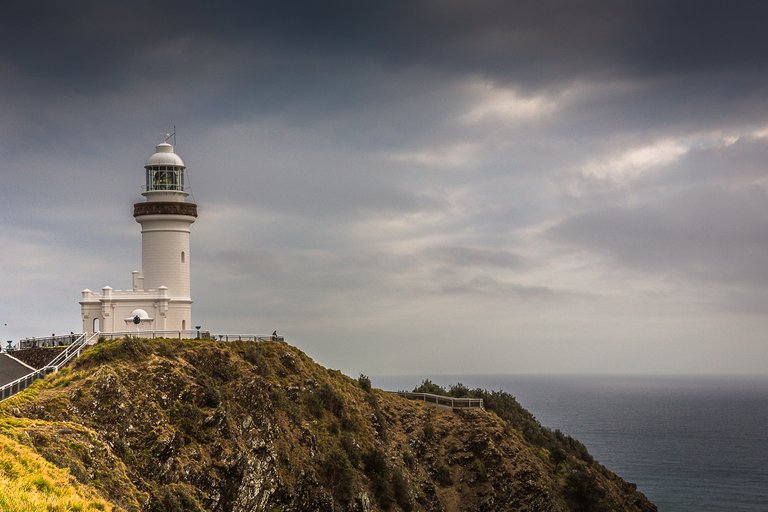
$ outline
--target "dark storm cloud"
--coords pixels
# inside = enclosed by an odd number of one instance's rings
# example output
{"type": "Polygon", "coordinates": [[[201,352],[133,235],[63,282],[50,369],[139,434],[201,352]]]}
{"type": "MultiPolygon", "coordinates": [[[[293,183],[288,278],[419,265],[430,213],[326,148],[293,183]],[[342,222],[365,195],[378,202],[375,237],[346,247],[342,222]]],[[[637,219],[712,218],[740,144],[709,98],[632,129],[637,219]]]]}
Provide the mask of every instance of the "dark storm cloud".
{"type": "MultiPolygon", "coordinates": [[[[762,60],[768,48],[764,22],[768,15],[768,5],[758,1],[715,2],[701,1],[505,1],[468,2],[448,1],[376,2],[162,2],[5,2],[2,11],[2,57],[22,71],[32,85],[53,80],[59,90],[96,92],[121,85],[126,79],[162,77],[181,83],[185,76],[209,69],[214,78],[226,83],[234,79],[228,73],[251,79],[255,88],[270,87],[275,71],[294,78],[303,75],[310,80],[293,87],[310,87],[316,77],[337,71],[339,65],[354,66],[373,61],[384,67],[430,66],[456,73],[476,73],[507,82],[540,87],[580,78],[629,76],[672,77],[693,73],[703,81],[710,75],[763,76],[762,60]],[[227,65],[227,58],[237,58],[237,69],[227,65]],[[161,58],[170,47],[174,49],[168,59],[161,58]]],[[[749,88],[746,82],[736,82],[734,87],[749,88]]]]}
{"type": "Polygon", "coordinates": [[[123,131],[162,119],[194,131],[198,126],[246,121],[255,116],[273,116],[292,123],[305,123],[333,116],[343,125],[322,127],[357,148],[428,143],[454,111],[459,115],[463,99],[449,91],[452,84],[472,76],[529,92],[564,89],[575,83],[625,83],[631,86],[605,90],[569,105],[543,137],[558,135],[584,145],[586,151],[603,134],[688,128],[728,118],[756,122],[768,111],[764,59],[768,40],[760,24],[766,13],[762,3],[652,2],[638,0],[619,2],[582,1],[376,2],[187,3],[115,2],[5,2],[0,12],[0,105],[8,121],[0,148],[13,157],[31,139],[45,137],[48,145],[66,152],[80,140],[77,151],[87,150],[82,141],[115,129],[113,120],[120,119],[123,131]],[[399,124],[394,131],[385,120],[399,124]]]}

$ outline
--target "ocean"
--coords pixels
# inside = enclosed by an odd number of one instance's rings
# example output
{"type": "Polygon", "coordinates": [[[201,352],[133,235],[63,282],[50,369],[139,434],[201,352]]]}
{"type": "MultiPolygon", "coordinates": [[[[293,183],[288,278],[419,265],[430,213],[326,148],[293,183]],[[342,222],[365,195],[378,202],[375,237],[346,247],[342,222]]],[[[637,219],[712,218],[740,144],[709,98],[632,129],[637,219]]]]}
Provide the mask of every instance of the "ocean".
{"type": "Polygon", "coordinates": [[[559,429],[584,443],[597,460],[626,480],[634,483],[663,512],[768,512],[768,378],[728,377],[590,376],[505,376],[501,375],[463,376],[434,375],[430,376],[378,376],[372,378],[374,386],[390,390],[411,390],[425,378],[444,386],[460,382],[468,386],[509,392],[546,427],[559,429]]]}

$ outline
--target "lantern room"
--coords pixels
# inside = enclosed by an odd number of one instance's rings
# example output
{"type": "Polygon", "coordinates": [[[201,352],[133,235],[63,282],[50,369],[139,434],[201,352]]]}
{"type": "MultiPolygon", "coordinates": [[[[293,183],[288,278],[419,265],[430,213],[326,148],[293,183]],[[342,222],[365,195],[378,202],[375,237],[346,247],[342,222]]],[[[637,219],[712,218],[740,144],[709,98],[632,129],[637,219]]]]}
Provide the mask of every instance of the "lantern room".
{"type": "Polygon", "coordinates": [[[185,165],[183,161],[174,150],[174,146],[166,142],[156,145],[156,152],[148,158],[145,165],[146,175],[146,181],[144,194],[156,192],[185,192],[185,165]]]}

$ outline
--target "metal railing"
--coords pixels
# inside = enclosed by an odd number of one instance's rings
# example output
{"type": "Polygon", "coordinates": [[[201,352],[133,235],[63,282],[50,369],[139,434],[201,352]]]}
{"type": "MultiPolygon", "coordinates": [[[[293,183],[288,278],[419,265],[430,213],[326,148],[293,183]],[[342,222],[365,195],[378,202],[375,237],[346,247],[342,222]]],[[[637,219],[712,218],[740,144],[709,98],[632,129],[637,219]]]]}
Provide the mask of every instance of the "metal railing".
{"type": "Polygon", "coordinates": [[[409,399],[422,401],[432,405],[454,409],[480,408],[484,408],[483,399],[475,398],[457,398],[446,396],[427,393],[412,392],[398,391],[397,394],[409,399]]]}
{"type": "Polygon", "coordinates": [[[279,335],[263,334],[210,334],[209,339],[217,341],[284,341],[284,337],[279,335]]]}
{"type": "Polygon", "coordinates": [[[81,337],[83,333],[70,333],[72,334],[56,336],[54,335],[46,337],[36,337],[26,338],[19,341],[17,349],[23,349],[43,347],[50,347],[65,346],[74,343],[81,337]]]}
{"type": "Polygon", "coordinates": [[[89,336],[85,334],[81,334],[74,342],[69,344],[66,349],[62,351],[46,366],[30,373],[10,383],[4,385],[0,387],[0,401],[4,400],[27,388],[36,380],[58,371],[74,358],[79,356],[83,348],[96,337],[100,333],[95,333],[89,336]]]}
{"type": "Polygon", "coordinates": [[[283,336],[274,336],[270,334],[216,334],[209,331],[201,330],[138,330],[134,331],[106,332],[99,333],[99,337],[106,339],[115,339],[129,337],[135,337],[152,339],[157,338],[186,339],[200,339],[216,341],[285,341],[283,336]]]}
{"type": "Polygon", "coordinates": [[[192,339],[200,338],[207,339],[211,335],[207,331],[187,330],[136,330],[132,331],[103,332],[99,333],[99,338],[110,339],[116,339],[129,337],[150,338],[192,339]]]}

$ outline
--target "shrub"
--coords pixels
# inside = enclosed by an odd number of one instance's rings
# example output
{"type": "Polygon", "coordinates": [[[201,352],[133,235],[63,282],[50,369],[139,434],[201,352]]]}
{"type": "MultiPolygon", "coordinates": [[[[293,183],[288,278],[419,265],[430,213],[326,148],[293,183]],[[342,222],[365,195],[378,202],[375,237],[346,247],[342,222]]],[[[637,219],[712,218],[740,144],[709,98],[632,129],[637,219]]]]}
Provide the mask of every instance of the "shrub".
{"type": "Polygon", "coordinates": [[[433,476],[438,483],[444,486],[452,485],[453,481],[450,472],[449,468],[445,464],[441,462],[436,462],[433,472],[433,476]]]}
{"type": "Polygon", "coordinates": [[[215,382],[208,378],[203,380],[200,400],[200,404],[204,407],[209,407],[214,408],[219,406],[221,402],[221,394],[215,382]]]}
{"type": "Polygon", "coordinates": [[[304,402],[307,408],[309,413],[313,416],[318,419],[322,418],[324,412],[324,408],[321,400],[318,393],[311,392],[306,394],[304,398],[304,402]]]}
{"type": "Polygon", "coordinates": [[[413,502],[410,495],[407,482],[402,472],[399,468],[395,467],[392,471],[392,487],[395,500],[402,509],[406,512],[410,512],[413,508],[413,502]]]}
{"type": "Polygon", "coordinates": [[[358,468],[360,467],[362,456],[362,451],[360,447],[351,435],[345,433],[341,440],[342,446],[346,453],[349,460],[353,467],[358,468]]]}
{"type": "Polygon", "coordinates": [[[470,389],[461,383],[457,383],[457,384],[450,386],[448,391],[448,395],[457,398],[463,398],[470,397],[471,393],[470,389]]]}
{"type": "Polygon", "coordinates": [[[323,461],[322,466],[322,473],[336,500],[342,503],[347,503],[352,499],[354,490],[355,474],[354,470],[347,456],[346,452],[338,448],[333,448],[327,455],[323,461]]]}
{"type": "Polygon", "coordinates": [[[360,430],[360,426],[359,422],[356,417],[352,416],[348,414],[344,414],[341,419],[341,429],[345,431],[351,432],[355,432],[360,430]]]}
{"type": "Polygon", "coordinates": [[[481,460],[475,460],[473,464],[472,468],[477,478],[477,481],[481,482],[485,482],[487,479],[487,472],[486,468],[484,464],[481,460]]]}
{"type": "Polygon", "coordinates": [[[310,413],[318,419],[322,418],[324,410],[327,410],[343,421],[344,417],[344,403],[343,399],[328,383],[324,383],[317,391],[311,392],[305,395],[305,403],[310,413]]]}
{"type": "Polygon", "coordinates": [[[241,342],[244,343],[242,352],[243,358],[252,365],[253,365],[259,375],[267,376],[269,372],[269,367],[265,358],[256,343],[250,342],[241,342]]]}
{"type": "Polygon", "coordinates": [[[440,386],[434,383],[429,379],[424,379],[419,387],[414,388],[413,392],[426,393],[441,395],[447,395],[446,390],[440,386]]]}
{"type": "Polygon", "coordinates": [[[360,386],[363,390],[367,392],[371,391],[372,385],[371,381],[369,377],[361,373],[359,377],[358,378],[358,382],[360,386]]]}
{"type": "Polygon", "coordinates": [[[432,416],[430,413],[425,420],[422,433],[425,441],[428,441],[434,438],[435,432],[434,426],[432,420],[432,416]]]}
{"type": "Polygon", "coordinates": [[[170,410],[170,418],[178,426],[181,431],[190,436],[194,437],[200,434],[200,428],[204,415],[203,411],[199,407],[192,403],[184,402],[176,402],[170,410]]]}
{"type": "Polygon", "coordinates": [[[606,504],[604,491],[599,487],[594,479],[584,471],[579,470],[570,472],[566,479],[565,488],[565,495],[571,505],[572,512],[607,512],[612,509],[606,504]]]}
{"type": "Polygon", "coordinates": [[[384,455],[382,451],[376,448],[373,448],[364,454],[363,461],[365,468],[365,472],[371,481],[373,494],[380,506],[384,509],[388,509],[395,501],[392,486],[390,479],[390,472],[384,455]]]}
{"type": "Polygon", "coordinates": [[[550,460],[556,467],[567,460],[567,454],[560,446],[555,446],[550,452],[550,460]]]}
{"type": "Polygon", "coordinates": [[[170,484],[162,487],[157,498],[157,503],[153,510],[160,512],[203,512],[204,510],[186,487],[179,484],[170,484]]]}
{"type": "Polygon", "coordinates": [[[342,418],[344,411],[344,400],[327,382],[319,388],[319,397],[323,407],[338,418],[342,418]]]}

